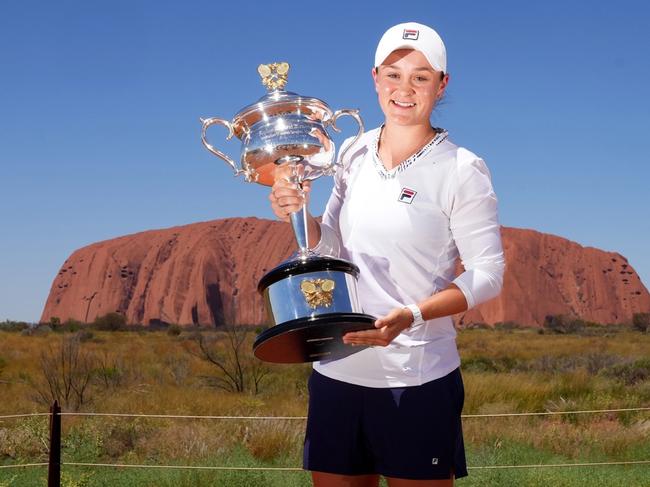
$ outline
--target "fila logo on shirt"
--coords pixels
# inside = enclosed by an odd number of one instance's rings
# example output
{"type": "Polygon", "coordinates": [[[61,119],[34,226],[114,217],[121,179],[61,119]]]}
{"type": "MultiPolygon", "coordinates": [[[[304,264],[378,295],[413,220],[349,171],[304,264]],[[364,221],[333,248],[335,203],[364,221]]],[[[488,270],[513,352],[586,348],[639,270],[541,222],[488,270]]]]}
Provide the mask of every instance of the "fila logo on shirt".
{"type": "Polygon", "coordinates": [[[403,34],[403,39],[410,40],[417,40],[419,36],[419,32],[418,30],[410,29],[404,29],[403,34]]]}
{"type": "Polygon", "coordinates": [[[406,187],[402,188],[398,201],[403,203],[410,204],[411,204],[414,198],[417,193],[416,191],[406,187]]]}

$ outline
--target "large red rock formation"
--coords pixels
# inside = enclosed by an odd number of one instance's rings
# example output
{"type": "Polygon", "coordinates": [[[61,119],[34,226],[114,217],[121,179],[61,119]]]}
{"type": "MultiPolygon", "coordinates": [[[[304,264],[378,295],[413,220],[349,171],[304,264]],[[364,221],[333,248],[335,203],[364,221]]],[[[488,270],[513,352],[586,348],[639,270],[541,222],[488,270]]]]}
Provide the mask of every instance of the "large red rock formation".
{"type": "MultiPolygon", "coordinates": [[[[288,224],[252,218],[230,218],[140,233],[92,244],[76,251],[66,260],[53,282],[41,319],[47,322],[53,317],[91,322],[98,316],[114,311],[124,314],[129,323],[221,324],[225,322],[241,324],[264,324],[266,319],[263,303],[256,289],[259,278],[289,255],[296,246],[288,224]]],[[[568,314],[601,323],[629,322],[634,312],[650,312],[650,295],[626,259],[619,254],[586,247],[559,237],[524,229],[502,228],[507,265],[503,292],[499,297],[456,318],[462,323],[512,321],[529,325],[540,325],[547,314],[568,314]]]]}
{"type": "Polygon", "coordinates": [[[630,322],[635,312],[650,312],[650,295],[637,274],[624,256],[614,252],[608,252],[591,247],[584,247],[576,243],[560,237],[531,230],[501,227],[506,263],[503,291],[500,296],[469,311],[459,318],[461,322],[484,322],[490,324],[506,321],[532,325],[541,325],[547,315],[564,314],[603,324],[630,322]]]}

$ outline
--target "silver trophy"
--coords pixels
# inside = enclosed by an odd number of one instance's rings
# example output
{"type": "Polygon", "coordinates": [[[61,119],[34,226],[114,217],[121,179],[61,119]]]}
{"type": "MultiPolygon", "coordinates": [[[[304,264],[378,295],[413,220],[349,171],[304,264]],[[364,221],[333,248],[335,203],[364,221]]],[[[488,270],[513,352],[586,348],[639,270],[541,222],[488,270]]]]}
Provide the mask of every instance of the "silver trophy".
{"type": "MultiPolygon", "coordinates": [[[[255,103],[240,110],[231,121],[215,117],[202,120],[202,142],[207,149],[230,165],[236,176],[243,175],[246,181],[272,186],[278,177],[287,178],[300,189],[304,181],[316,179],[324,175],[333,175],[337,169],[335,146],[326,129],[330,127],[337,132],[336,120],[345,115],[353,117],[359,125],[358,133],[346,150],[350,149],[363,134],[363,124],[357,110],[340,110],[333,112],[327,104],[320,99],[302,96],[284,90],[289,69],[288,62],[258,66],[258,71],[269,92],[255,103]],[[216,123],[228,128],[227,140],[235,136],[242,141],[240,166],[231,158],[208,142],[206,135],[207,129],[216,123]]],[[[272,327],[259,334],[254,344],[254,354],[261,360],[280,363],[290,363],[339,358],[358,351],[361,347],[353,347],[343,344],[342,337],[346,332],[373,328],[374,317],[364,314],[358,299],[357,287],[358,267],[347,261],[317,254],[308,248],[307,208],[305,204],[301,210],[291,214],[291,223],[299,250],[290,258],[263,276],[258,285],[258,291],[263,295],[272,327]]]]}

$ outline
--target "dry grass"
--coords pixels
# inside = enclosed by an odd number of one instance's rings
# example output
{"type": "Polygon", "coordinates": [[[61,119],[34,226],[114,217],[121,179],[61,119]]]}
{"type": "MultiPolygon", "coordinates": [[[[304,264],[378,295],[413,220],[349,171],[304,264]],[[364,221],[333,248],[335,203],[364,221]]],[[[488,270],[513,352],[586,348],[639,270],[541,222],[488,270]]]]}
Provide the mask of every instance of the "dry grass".
{"type": "Polygon", "coordinates": [[[260,423],[247,425],[245,429],[244,444],[253,457],[266,462],[278,459],[284,457],[298,457],[302,449],[302,439],[304,435],[303,423],[299,423],[286,421],[265,421],[260,423]]]}
{"type": "MultiPolygon", "coordinates": [[[[625,377],[610,372],[642,366],[643,359],[650,356],[650,335],[625,331],[608,336],[587,337],[560,335],[541,335],[532,330],[513,331],[468,330],[459,333],[458,343],[466,367],[463,372],[466,390],[465,413],[490,413],[650,406],[650,381],[641,374],[625,377]]],[[[265,415],[304,416],[307,405],[306,381],[310,366],[271,366],[271,372],[259,395],[230,393],[210,386],[206,379],[217,372],[211,365],[187,351],[191,343],[187,332],[175,337],[162,332],[96,332],[93,338],[82,343],[85,350],[96,355],[101,363],[90,391],[90,402],[82,407],[84,411],[203,415],[265,415]]],[[[256,461],[294,465],[299,463],[304,421],[240,421],[97,418],[68,417],[64,419],[64,454],[67,459],[198,464],[243,451],[256,461]]],[[[624,413],[609,415],[482,419],[465,420],[466,443],[473,448],[487,448],[495,452],[520,445],[573,459],[630,459],[639,454],[650,455],[650,419],[647,413],[624,413]]],[[[42,374],[38,361],[39,352],[62,338],[59,334],[32,336],[0,332],[0,358],[3,365],[0,386],[0,415],[47,410],[37,402],[28,381],[42,374]]],[[[46,450],[47,420],[41,417],[16,420],[0,420],[0,462],[42,458],[46,450]]]]}
{"type": "MultiPolygon", "coordinates": [[[[164,333],[151,333],[118,332],[114,333],[96,333],[96,339],[83,344],[84,348],[118,370],[119,378],[107,385],[100,374],[93,385],[90,402],[81,410],[103,412],[129,412],[159,414],[274,414],[303,414],[306,403],[306,391],[304,383],[309,372],[309,366],[272,366],[273,372],[260,395],[232,394],[207,386],[205,379],[218,373],[214,367],[185,351],[187,338],[183,337],[171,337],[164,333]]],[[[0,414],[44,411],[44,407],[34,400],[34,395],[26,378],[39,378],[42,374],[38,361],[40,351],[61,340],[61,335],[31,336],[0,332],[0,356],[6,360],[0,391],[4,401],[0,401],[0,414]]]]}

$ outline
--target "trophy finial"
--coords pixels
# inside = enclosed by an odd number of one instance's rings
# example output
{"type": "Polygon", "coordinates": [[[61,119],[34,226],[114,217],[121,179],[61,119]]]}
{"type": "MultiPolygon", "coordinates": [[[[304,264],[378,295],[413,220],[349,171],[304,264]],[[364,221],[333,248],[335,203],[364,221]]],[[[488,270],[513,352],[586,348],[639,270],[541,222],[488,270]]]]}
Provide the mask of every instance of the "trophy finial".
{"type": "Polygon", "coordinates": [[[280,62],[282,63],[260,64],[258,67],[258,72],[262,78],[262,82],[266,88],[270,91],[283,90],[287,82],[288,72],[290,67],[287,62],[280,62]]]}

